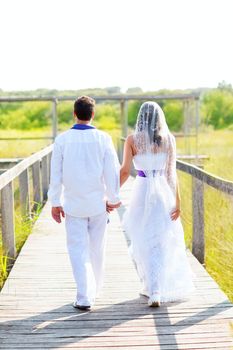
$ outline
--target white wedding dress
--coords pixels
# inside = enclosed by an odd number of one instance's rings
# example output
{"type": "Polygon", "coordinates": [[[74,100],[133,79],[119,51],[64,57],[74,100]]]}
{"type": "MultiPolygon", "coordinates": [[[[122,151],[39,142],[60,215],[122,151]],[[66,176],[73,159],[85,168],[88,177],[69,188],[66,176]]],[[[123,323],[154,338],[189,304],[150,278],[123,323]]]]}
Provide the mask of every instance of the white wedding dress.
{"type": "Polygon", "coordinates": [[[171,221],[170,214],[175,205],[175,196],[168,182],[166,174],[166,167],[169,156],[165,153],[152,153],[148,154],[137,154],[133,159],[135,169],[141,170],[148,174],[149,171],[153,171],[153,176],[145,177],[137,176],[134,182],[131,199],[129,207],[124,216],[124,226],[131,243],[130,246],[130,252],[136,265],[137,271],[143,286],[143,290],[150,296],[154,294],[159,294],[161,302],[175,301],[183,299],[187,297],[189,293],[193,291],[192,273],[187,258],[182,225],[179,217],[176,221],[171,221]]]}

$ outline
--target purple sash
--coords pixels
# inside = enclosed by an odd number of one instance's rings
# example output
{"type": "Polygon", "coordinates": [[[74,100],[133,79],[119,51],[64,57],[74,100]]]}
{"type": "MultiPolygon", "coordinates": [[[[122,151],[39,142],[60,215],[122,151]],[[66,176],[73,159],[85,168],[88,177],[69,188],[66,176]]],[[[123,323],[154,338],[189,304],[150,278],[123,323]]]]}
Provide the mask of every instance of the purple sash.
{"type": "Polygon", "coordinates": [[[141,170],[137,170],[137,175],[141,177],[146,177],[145,173],[141,170]]]}
{"type": "MultiPolygon", "coordinates": [[[[154,177],[156,174],[160,175],[164,175],[165,172],[164,169],[159,169],[157,170],[151,170],[154,177]]],[[[145,172],[141,170],[137,170],[137,175],[140,177],[147,177],[145,173],[143,173],[145,172]]]]}

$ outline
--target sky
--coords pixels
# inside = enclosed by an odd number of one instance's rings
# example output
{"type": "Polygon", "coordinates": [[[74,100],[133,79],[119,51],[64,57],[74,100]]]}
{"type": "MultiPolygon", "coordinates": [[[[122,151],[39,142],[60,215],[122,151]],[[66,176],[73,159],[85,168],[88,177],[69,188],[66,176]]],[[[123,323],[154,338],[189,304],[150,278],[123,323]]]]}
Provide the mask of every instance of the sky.
{"type": "Polygon", "coordinates": [[[180,89],[202,87],[216,87],[221,80],[233,84],[233,0],[227,0],[36,0],[0,0],[0,90],[27,90],[40,88],[73,89],[119,86],[124,92],[130,87],[140,87],[145,91],[165,88],[172,89],[180,89]]]}

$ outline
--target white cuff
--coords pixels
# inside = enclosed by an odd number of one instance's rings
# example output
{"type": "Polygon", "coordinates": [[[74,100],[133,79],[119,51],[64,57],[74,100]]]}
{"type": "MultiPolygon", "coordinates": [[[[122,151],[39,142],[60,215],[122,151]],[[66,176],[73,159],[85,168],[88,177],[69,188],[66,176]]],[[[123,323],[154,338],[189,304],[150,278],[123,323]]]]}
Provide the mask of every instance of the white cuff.
{"type": "Polygon", "coordinates": [[[114,205],[120,203],[118,202],[122,202],[121,201],[120,197],[116,197],[112,198],[107,198],[107,202],[110,204],[114,205]]]}
{"type": "Polygon", "coordinates": [[[61,202],[57,200],[58,201],[54,200],[49,201],[51,202],[51,206],[54,207],[60,207],[61,206],[61,202]]]}

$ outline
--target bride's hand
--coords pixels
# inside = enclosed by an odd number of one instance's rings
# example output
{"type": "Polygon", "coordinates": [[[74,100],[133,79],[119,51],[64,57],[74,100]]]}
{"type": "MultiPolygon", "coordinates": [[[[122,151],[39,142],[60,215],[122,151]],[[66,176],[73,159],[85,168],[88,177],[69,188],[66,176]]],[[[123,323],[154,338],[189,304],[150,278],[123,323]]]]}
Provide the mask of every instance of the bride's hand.
{"type": "Polygon", "coordinates": [[[171,212],[170,216],[173,221],[178,219],[178,216],[179,218],[181,212],[180,207],[178,204],[175,209],[171,212]]]}

